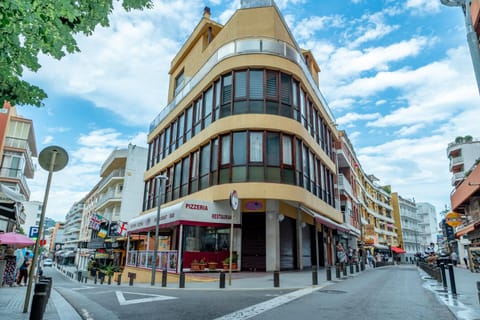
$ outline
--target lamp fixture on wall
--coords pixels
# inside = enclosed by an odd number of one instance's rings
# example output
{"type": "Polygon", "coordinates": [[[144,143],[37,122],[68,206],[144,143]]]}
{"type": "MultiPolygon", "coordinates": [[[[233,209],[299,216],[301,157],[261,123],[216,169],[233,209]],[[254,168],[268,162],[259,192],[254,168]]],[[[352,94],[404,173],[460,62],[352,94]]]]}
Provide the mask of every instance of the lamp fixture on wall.
{"type": "Polygon", "coordinates": [[[282,222],[284,220],[285,216],[283,214],[279,214],[278,219],[279,222],[282,222]]]}

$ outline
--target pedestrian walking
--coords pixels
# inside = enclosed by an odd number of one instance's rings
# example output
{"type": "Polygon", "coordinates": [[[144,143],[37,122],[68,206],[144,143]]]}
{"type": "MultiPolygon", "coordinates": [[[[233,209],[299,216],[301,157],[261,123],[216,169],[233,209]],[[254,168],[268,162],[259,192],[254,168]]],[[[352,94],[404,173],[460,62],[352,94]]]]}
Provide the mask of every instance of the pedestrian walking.
{"type": "Polygon", "coordinates": [[[25,286],[27,285],[28,275],[28,268],[30,265],[30,260],[29,253],[28,250],[25,254],[24,260],[22,264],[19,269],[19,275],[17,281],[17,285],[21,285],[22,279],[25,286]]]}
{"type": "Polygon", "coordinates": [[[451,259],[454,266],[457,266],[458,261],[458,257],[456,252],[454,251],[452,251],[451,255],[451,259]]]}
{"type": "Polygon", "coordinates": [[[371,250],[367,250],[367,259],[369,267],[373,267],[374,259],[370,251],[371,250]]]}
{"type": "Polygon", "coordinates": [[[339,263],[341,272],[343,272],[345,264],[347,260],[347,256],[345,252],[344,248],[341,242],[339,241],[338,241],[336,246],[337,256],[337,260],[339,263]]]}
{"type": "Polygon", "coordinates": [[[465,257],[463,259],[466,267],[468,270],[468,261],[467,257],[465,257]]]}

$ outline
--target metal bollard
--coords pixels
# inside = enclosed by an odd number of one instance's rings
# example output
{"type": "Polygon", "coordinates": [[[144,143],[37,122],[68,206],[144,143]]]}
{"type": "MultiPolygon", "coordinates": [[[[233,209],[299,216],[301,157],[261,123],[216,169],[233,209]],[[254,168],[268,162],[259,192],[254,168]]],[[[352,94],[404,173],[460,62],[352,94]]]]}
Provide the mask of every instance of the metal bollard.
{"type": "Polygon", "coordinates": [[[94,279],[94,284],[97,284],[97,274],[95,274],[94,279]]]}
{"type": "Polygon", "coordinates": [[[347,274],[347,269],[345,264],[343,267],[343,276],[345,276],[346,278],[347,274]]]}
{"type": "Polygon", "coordinates": [[[337,264],[336,267],[336,277],[337,279],[341,277],[340,272],[341,272],[339,264],[337,264]]]}
{"type": "Polygon", "coordinates": [[[448,264],[449,273],[451,289],[452,294],[455,295],[457,294],[456,289],[454,273],[453,266],[452,264],[448,264]]]}
{"type": "Polygon", "coordinates": [[[121,274],[118,274],[117,279],[117,285],[121,285],[121,274]]]}
{"type": "Polygon", "coordinates": [[[444,263],[442,263],[440,264],[441,276],[444,289],[445,288],[447,288],[447,283],[446,278],[445,267],[444,263]]]}
{"type": "Polygon", "coordinates": [[[360,265],[361,271],[364,271],[365,269],[365,264],[363,260],[363,258],[360,265]]]}
{"type": "Polygon", "coordinates": [[[162,280],[161,285],[162,287],[166,287],[167,285],[167,269],[163,269],[162,272],[162,280]]]}
{"type": "Polygon", "coordinates": [[[128,272],[129,284],[129,286],[133,286],[134,279],[136,278],[136,273],[128,272]]]}
{"type": "Polygon", "coordinates": [[[82,278],[82,271],[77,271],[77,278],[78,282],[81,282],[82,278]]]}
{"type": "Polygon", "coordinates": [[[316,266],[315,265],[312,269],[312,285],[318,285],[318,274],[316,266]]]}
{"type": "Polygon", "coordinates": [[[185,288],[185,273],[183,271],[180,273],[179,282],[179,288],[185,288]]]}
{"type": "Polygon", "coordinates": [[[359,265],[357,262],[355,265],[356,272],[359,273],[360,269],[359,271],[359,265]]]}
{"type": "Polygon", "coordinates": [[[47,298],[47,290],[48,284],[46,283],[37,283],[36,285],[35,283],[34,293],[30,313],[30,320],[41,320],[43,319],[43,315],[46,308],[47,298]]]}
{"type": "Polygon", "coordinates": [[[353,274],[354,273],[354,269],[353,264],[350,264],[350,274],[353,274]]]}
{"type": "Polygon", "coordinates": [[[274,284],[274,287],[279,287],[280,285],[279,271],[274,271],[273,277],[274,276],[273,280],[274,284]]]}
{"type": "Polygon", "coordinates": [[[219,289],[220,288],[222,289],[225,288],[225,274],[222,270],[220,273],[219,289]]]}
{"type": "Polygon", "coordinates": [[[112,275],[108,275],[108,285],[111,285],[112,277],[112,275]]]}
{"type": "Polygon", "coordinates": [[[326,275],[327,281],[331,281],[331,267],[329,264],[326,269],[326,275]]]}

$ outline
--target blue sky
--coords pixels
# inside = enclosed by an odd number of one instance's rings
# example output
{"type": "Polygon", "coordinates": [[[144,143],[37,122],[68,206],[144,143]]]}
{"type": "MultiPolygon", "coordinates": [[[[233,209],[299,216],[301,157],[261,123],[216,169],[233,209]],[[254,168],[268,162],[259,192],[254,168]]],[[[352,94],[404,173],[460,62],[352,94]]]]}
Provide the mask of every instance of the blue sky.
{"type": "MultiPolygon", "coordinates": [[[[459,8],[442,6],[439,0],[346,0],[342,1],[320,0],[278,0],[276,3],[300,46],[312,51],[320,68],[320,89],[328,102],[340,129],[346,130],[364,171],[379,178],[379,184],[390,184],[401,196],[435,205],[438,211],[450,204],[451,180],[446,153],[446,146],[461,134],[480,138],[478,120],[479,96],[468,49],[463,15],[459,8]]],[[[36,73],[26,73],[25,78],[45,89],[49,97],[41,109],[28,106],[20,106],[17,113],[33,120],[39,151],[50,145],[59,145],[66,149],[70,157],[68,167],[54,174],[47,209],[47,216],[62,221],[73,203],[81,199],[99,180],[99,167],[114,148],[125,148],[129,142],[145,147],[149,124],[167,103],[168,71],[172,59],[201,18],[205,6],[210,6],[213,20],[224,24],[240,5],[240,1],[154,0],[154,9],[127,13],[119,7],[113,11],[110,28],[97,28],[92,37],[77,36],[81,53],[70,55],[59,61],[42,56],[40,60],[43,67],[36,73]]],[[[32,193],[31,200],[43,201],[47,173],[38,166],[35,179],[30,182],[32,193]]]]}

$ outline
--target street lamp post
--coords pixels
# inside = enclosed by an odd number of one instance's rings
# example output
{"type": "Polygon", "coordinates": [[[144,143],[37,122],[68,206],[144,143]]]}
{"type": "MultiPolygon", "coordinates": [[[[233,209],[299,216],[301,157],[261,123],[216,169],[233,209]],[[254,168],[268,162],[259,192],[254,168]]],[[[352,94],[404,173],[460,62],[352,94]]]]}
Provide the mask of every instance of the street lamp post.
{"type": "Polygon", "coordinates": [[[68,154],[63,148],[56,146],[51,146],[42,150],[39,155],[38,160],[39,163],[42,168],[49,171],[42,209],[39,224],[38,235],[36,241],[33,258],[30,271],[24,304],[23,313],[27,313],[30,300],[31,289],[36,266],[38,261],[40,238],[44,228],[44,220],[52,177],[52,173],[63,169],[68,164],[68,154]]]}
{"type": "Polygon", "coordinates": [[[467,40],[469,48],[475,76],[479,93],[480,91],[480,51],[479,46],[478,37],[473,27],[472,21],[470,3],[471,5],[471,0],[441,0],[441,4],[448,6],[455,6],[464,8],[465,22],[466,29],[467,33],[467,40]]]}
{"type": "Polygon", "coordinates": [[[158,199],[157,200],[157,211],[156,224],[155,233],[154,248],[154,252],[152,261],[151,284],[153,287],[155,284],[156,267],[157,261],[158,249],[159,231],[160,211],[161,201],[161,197],[163,193],[163,185],[165,184],[161,183],[165,181],[168,179],[165,175],[161,175],[157,177],[158,184],[157,185],[157,191],[158,189],[157,195],[158,199]]]}

